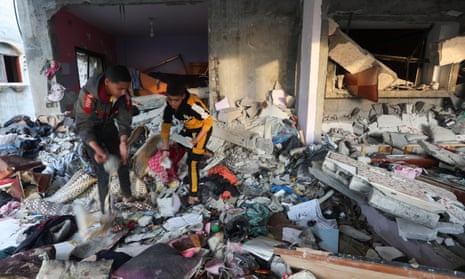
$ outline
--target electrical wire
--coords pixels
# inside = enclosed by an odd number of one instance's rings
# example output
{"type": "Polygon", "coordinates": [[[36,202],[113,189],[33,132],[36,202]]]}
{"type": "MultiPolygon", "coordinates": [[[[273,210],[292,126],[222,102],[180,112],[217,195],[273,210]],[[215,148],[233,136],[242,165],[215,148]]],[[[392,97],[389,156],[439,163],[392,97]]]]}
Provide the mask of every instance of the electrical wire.
{"type": "Polygon", "coordinates": [[[18,15],[17,1],[15,0],[13,0],[14,10],[16,22],[20,36],[22,37],[22,31],[19,20],[18,15]]]}

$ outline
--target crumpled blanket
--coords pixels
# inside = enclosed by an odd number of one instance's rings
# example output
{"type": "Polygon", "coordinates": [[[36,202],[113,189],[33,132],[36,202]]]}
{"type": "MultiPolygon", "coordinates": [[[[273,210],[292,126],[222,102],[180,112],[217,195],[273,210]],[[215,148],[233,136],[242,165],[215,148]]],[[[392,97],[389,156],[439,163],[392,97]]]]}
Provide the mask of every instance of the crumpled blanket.
{"type": "Polygon", "coordinates": [[[14,254],[11,256],[4,259],[0,260],[0,277],[17,276],[22,276],[26,278],[35,278],[41,267],[44,258],[53,259],[55,258],[55,254],[56,252],[54,246],[44,246],[44,247],[33,249],[28,250],[14,254]]]}
{"type": "Polygon", "coordinates": [[[153,156],[152,156],[148,163],[149,169],[154,172],[159,179],[164,183],[168,183],[174,180],[178,179],[177,173],[178,169],[177,163],[181,160],[185,153],[185,149],[176,144],[170,146],[169,151],[169,158],[171,162],[171,168],[166,168],[160,164],[160,159],[164,151],[160,150],[153,156]]]}

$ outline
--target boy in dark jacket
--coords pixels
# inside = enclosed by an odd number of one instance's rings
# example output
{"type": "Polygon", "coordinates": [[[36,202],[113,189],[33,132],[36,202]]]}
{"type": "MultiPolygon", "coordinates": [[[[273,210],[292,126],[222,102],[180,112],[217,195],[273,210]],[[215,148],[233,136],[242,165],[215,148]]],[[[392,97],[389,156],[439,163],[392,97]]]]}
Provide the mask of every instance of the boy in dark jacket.
{"type": "Polygon", "coordinates": [[[188,156],[187,155],[188,177],[190,185],[190,192],[188,198],[188,203],[192,205],[200,202],[198,185],[199,183],[199,169],[198,162],[205,156],[210,158],[213,154],[205,149],[212,132],[212,128],[214,121],[205,104],[195,95],[188,93],[184,85],[172,83],[167,87],[167,105],[164,111],[161,135],[163,142],[163,154],[160,159],[160,162],[169,156],[169,146],[170,130],[172,123],[174,117],[183,122],[183,128],[181,135],[191,138],[192,148],[187,148],[188,156]]]}
{"type": "Polygon", "coordinates": [[[74,108],[76,128],[82,141],[96,173],[98,182],[98,188],[101,210],[104,214],[104,209],[105,199],[108,193],[109,173],[107,173],[104,167],[104,163],[109,159],[110,154],[116,155],[121,161],[117,170],[124,203],[132,200],[130,185],[128,161],[128,138],[131,132],[132,110],[133,109],[129,93],[131,82],[131,77],[127,68],[121,65],[117,65],[109,68],[105,71],[88,80],[86,84],[80,91],[77,102],[74,108]]]}

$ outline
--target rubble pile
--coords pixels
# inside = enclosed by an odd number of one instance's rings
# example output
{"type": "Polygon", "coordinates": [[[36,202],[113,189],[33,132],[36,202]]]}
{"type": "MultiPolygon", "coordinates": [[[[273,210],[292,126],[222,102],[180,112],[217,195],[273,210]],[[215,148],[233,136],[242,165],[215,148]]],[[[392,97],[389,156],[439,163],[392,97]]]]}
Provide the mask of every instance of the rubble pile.
{"type": "MultiPolygon", "coordinates": [[[[460,140],[462,118],[447,114],[436,108],[426,111],[422,104],[391,106],[376,104],[368,117],[356,110],[344,120],[326,118],[321,144],[306,145],[299,131],[296,118],[282,99],[269,99],[264,104],[242,99],[235,106],[219,109],[209,147],[216,155],[202,162],[200,185],[201,204],[188,206],[182,202],[187,190],[183,180],[186,174],[185,162],[181,158],[174,176],[163,175],[150,168],[149,160],[157,154],[162,110],[165,103],[162,95],[135,97],[140,113],[133,118],[134,131],[130,138],[132,161],[132,190],[137,200],[126,204],[121,201],[117,179],[110,182],[112,216],[108,219],[99,212],[95,178],[73,130],[73,119],[66,116],[42,117],[35,121],[22,117],[13,119],[2,128],[0,151],[1,225],[5,238],[0,240],[0,275],[30,278],[56,278],[87,272],[88,276],[124,278],[214,278],[319,278],[322,267],[315,262],[306,266],[289,258],[288,253],[297,253],[305,248],[317,257],[337,256],[339,260],[347,259],[342,255],[405,268],[440,276],[463,277],[461,270],[465,264],[465,216],[462,173],[465,167],[460,140]],[[42,183],[34,177],[49,177],[42,183]],[[415,269],[426,265],[428,269],[415,269]]],[[[172,135],[180,127],[173,126],[172,135]]],[[[182,142],[176,135],[172,140],[182,142]]]]}

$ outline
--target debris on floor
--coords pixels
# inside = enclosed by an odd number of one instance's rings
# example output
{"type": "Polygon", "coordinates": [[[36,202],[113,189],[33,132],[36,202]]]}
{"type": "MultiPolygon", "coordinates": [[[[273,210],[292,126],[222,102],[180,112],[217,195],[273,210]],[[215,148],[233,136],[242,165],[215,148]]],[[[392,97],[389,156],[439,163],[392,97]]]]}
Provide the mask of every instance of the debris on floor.
{"type": "MultiPolygon", "coordinates": [[[[20,115],[4,124],[0,131],[0,230],[4,232],[0,241],[0,276],[21,276],[25,278],[57,278],[82,274],[99,278],[165,278],[175,278],[343,278],[349,274],[362,278],[409,277],[434,278],[463,278],[465,263],[464,161],[460,113],[448,115],[449,122],[438,119],[441,109],[415,110],[422,105],[394,107],[376,103],[369,117],[356,110],[348,119],[339,120],[328,117],[324,123],[321,143],[306,145],[291,109],[287,108],[282,92],[274,92],[267,101],[261,103],[243,99],[230,108],[226,101],[219,112],[208,147],[215,156],[201,161],[199,204],[189,205],[183,201],[189,189],[184,182],[187,172],[183,149],[173,145],[169,162],[159,163],[161,112],[165,103],[164,97],[157,94],[134,97],[140,113],[133,118],[133,133],[130,138],[132,192],[136,200],[122,202],[118,179],[109,179],[111,216],[101,214],[95,177],[73,129],[73,119],[65,115],[40,117],[35,121],[20,115]]],[[[182,137],[173,137],[174,141],[184,141],[182,137]]]]}

